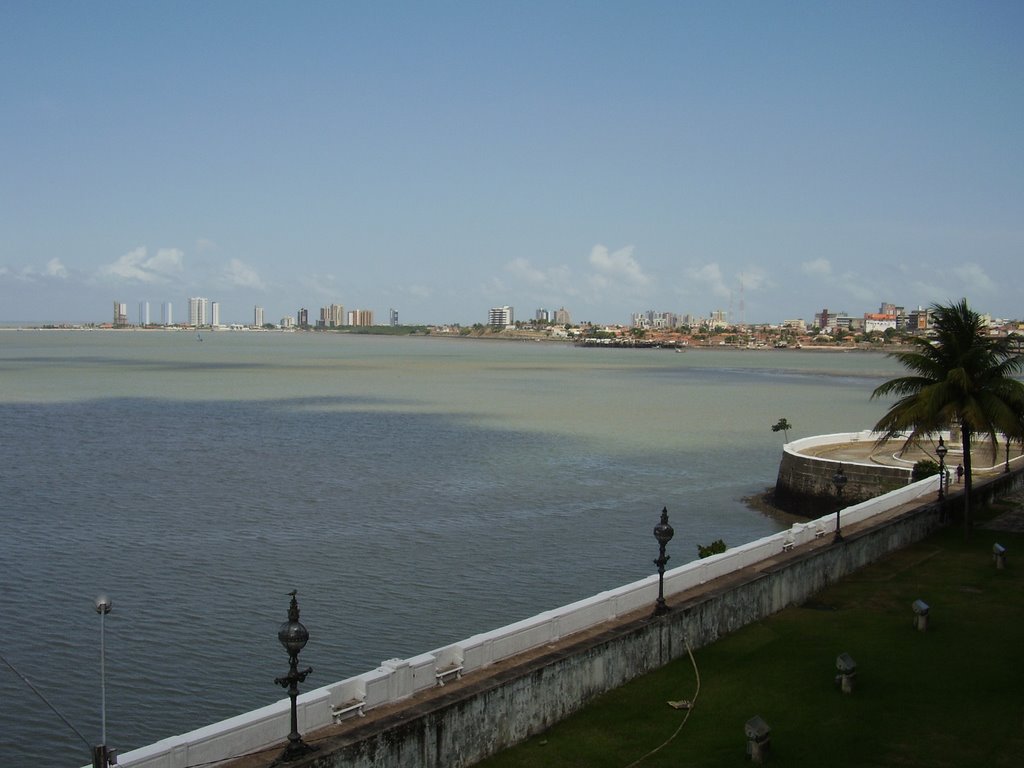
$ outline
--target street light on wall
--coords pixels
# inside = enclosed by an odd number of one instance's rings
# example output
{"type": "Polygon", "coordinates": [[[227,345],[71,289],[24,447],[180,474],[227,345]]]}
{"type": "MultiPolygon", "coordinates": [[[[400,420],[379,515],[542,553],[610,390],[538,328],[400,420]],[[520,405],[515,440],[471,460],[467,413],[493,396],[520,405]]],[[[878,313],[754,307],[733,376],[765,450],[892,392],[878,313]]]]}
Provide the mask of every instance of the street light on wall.
{"type": "Polygon", "coordinates": [[[105,768],[116,763],[116,751],[107,749],[106,728],[105,682],[105,644],[104,617],[112,611],[112,601],[103,594],[95,599],[95,609],[100,617],[100,655],[101,721],[101,744],[93,747],[92,762],[94,768],[105,768]]]}
{"type": "Polygon", "coordinates": [[[836,511],[836,526],[834,538],[835,543],[843,540],[840,530],[840,515],[843,499],[843,491],[847,481],[842,462],[839,466],[832,479],[836,492],[838,503],[836,511]]]}
{"type": "Polygon", "coordinates": [[[944,495],[945,475],[946,471],[945,466],[945,458],[949,450],[945,445],[942,437],[940,434],[938,445],[936,451],[940,461],[939,483],[938,500],[944,499],[944,495]]]}
{"type": "Polygon", "coordinates": [[[659,615],[666,613],[668,609],[664,599],[664,592],[663,587],[665,566],[670,558],[666,553],[666,546],[674,535],[674,531],[668,520],[667,506],[662,512],[660,521],[655,527],[653,533],[659,544],[659,556],[653,563],[658,567],[659,579],[659,589],[654,614],[659,615]]]}
{"type": "Polygon", "coordinates": [[[290,730],[287,744],[279,760],[285,762],[294,761],[318,748],[305,743],[298,732],[297,709],[298,683],[303,682],[313,670],[309,667],[302,671],[298,671],[298,655],[305,646],[309,638],[308,630],[299,620],[300,613],[296,597],[297,591],[293,590],[290,594],[291,600],[288,612],[288,621],[281,624],[278,634],[279,641],[289,655],[289,672],[287,676],[276,678],[275,683],[288,689],[290,700],[290,730]]]}

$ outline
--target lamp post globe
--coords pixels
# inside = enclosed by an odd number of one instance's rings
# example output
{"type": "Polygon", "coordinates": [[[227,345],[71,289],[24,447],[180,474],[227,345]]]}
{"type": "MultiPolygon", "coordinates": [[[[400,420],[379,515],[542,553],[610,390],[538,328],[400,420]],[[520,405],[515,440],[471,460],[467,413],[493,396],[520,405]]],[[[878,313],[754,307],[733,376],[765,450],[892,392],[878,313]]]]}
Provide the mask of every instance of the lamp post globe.
{"type": "Polygon", "coordinates": [[[666,553],[666,547],[674,535],[674,530],[668,521],[667,506],[662,510],[660,522],[655,527],[653,533],[659,545],[659,556],[653,563],[658,567],[659,579],[659,589],[654,614],[659,615],[664,614],[668,609],[664,599],[664,576],[665,566],[670,558],[666,553]]]}
{"type": "Polygon", "coordinates": [[[308,630],[299,620],[299,611],[294,593],[292,593],[292,602],[288,612],[289,620],[281,624],[278,634],[279,641],[290,657],[297,657],[307,643],[309,638],[308,630]]]}
{"type": "Polygon", "coordinates": [[[843,491],[848,481],[841,462],[833,476],[832,481],[835,488],[838,502],[836,512],[836,526],[834,538],[835,543],[843,540],[840,530],[840,514],[843,498],[843,491]]]}

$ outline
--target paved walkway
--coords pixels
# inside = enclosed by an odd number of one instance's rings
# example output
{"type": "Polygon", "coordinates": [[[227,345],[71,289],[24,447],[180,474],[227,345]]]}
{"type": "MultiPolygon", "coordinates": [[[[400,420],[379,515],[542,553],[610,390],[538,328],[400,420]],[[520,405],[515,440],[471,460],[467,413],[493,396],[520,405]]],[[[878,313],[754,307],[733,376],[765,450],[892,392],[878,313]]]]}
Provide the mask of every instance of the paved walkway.
{"type": "MultiPolygon", "coordinates": [[[[870,439],[824,445],[800,451],[805,455],[835,460],[912,468],[917,461],[926,459],[939,463],[939,459],[935,451],[938,442],[930,440],[907,446],[903,440],[890,440],[880,444],[870,439]]],[[[989,445],[986,441],[977,445],[972,451],[973,471],[977,477],[1005,471],[1006,455],[1005,446],[1000,446],[994,459],[989,445]]],[[[964,461],[962,451],[958,443],[946,443],[948,450],[946,464],[954,475],[953,481],[955,485],[955,468],[964,461]]],[[[1010,448],[1009,460],[1012,470],[1024,463],[1024,454],[1019,443],[1010,448]]]]}

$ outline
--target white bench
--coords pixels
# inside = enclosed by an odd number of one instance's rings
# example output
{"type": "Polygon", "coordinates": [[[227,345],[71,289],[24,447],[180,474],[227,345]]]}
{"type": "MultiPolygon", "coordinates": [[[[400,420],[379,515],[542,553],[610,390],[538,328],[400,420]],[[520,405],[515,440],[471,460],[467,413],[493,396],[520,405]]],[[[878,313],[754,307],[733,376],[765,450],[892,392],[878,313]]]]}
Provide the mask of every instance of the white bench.
{"type": "Polygon", "coordinates": [[[435,671],[435,677],[439,686],[444,686],[446,678],[458,680],[461,679],[461,674],[463,670],[463,665],[456,663],[451,664],[435,671]]]}
{"type": "Polygon", "coordinates": [[[366,716],[363,710],[365,699],[361,698],[355,698],[347,701],[331,709],[333,721],[337,723],[354,714],[360,717],[366,716]]]}

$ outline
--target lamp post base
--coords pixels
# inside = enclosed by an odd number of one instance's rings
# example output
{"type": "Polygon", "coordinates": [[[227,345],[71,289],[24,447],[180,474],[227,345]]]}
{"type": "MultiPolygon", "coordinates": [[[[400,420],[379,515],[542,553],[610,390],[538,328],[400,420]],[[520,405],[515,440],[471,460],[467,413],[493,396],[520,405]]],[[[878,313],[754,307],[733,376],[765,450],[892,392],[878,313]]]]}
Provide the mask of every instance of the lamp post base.
{"type": "Polygon", "coordinates": [[[292,762],[318,750],[318,747],[307,744],[301,738],[294,741],[290,741],[280,756],[272,765],[279,765],[277,764],[292,762]]]}

